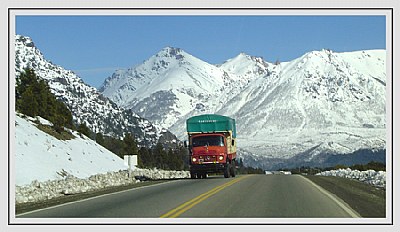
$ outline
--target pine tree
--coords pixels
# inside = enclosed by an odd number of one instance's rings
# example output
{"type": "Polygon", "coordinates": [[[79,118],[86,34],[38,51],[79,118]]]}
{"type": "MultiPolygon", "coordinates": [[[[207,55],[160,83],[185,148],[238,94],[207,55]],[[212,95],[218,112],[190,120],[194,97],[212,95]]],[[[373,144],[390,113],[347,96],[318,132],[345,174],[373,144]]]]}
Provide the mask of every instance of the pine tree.
{"type": "Polygon", "coordinates": [[[57,107],[57,116],[62,118],[62,122],[65,127],[73,129],[74,127],[73,123],[73,119],[71,111],[69,110],[65,104],[59,101],[56,101],[57,107]]]}
{"type": "Polygon", "coordinates": [[[19,99],[17,99],[17,110],[18,110],[24,114],[33,117],[37,116],[39,111],[39,105],[36,99],[32,90],[32,88],[28,88],[21,94],[19,99]]]}
{"type": "Polygon", "coordinates": [[[155,163],[155,167],[159,168],[164,169],[166,160],[166,156],[167,156],[161,143],[157,143],[156,147],[153,150],[153,154],[155,163]]]}
{"type": "Polygon", "coordinates": [[[157,167],[156,162],[156,161],[153,149],[149,148],[148,150],[147,148],[149,160],[149,166],[147,167],[157,167]]]}
{"type": "Polygon", "coordinates": [[[105,144],[105,140],[104,137],[102,133],[97,133],[95,138],[96,142],[102,146],[106,145],[105,144]]]}
{"type": "Polygon", "coordinates": [[[57,101],[52,101],[53,96],[46,82],[43,80],[36,79],[33,85],[32,86],[34,90],[35,97],[40,103],[41,107],[39,108],[38,115],[39,115],[45,118],[51,119],[53,118],[49,115],[55,114],[56,110],[57,109],[50,107],[57,101]]]}
{"type": "Polygon", "coordinates": [[[128,154],[131,155],[135,154],[136,155],[138,154],[138,150],[136,141],[134,137],[131,133],[127,133],[124,138],[123,141],[123,152],[128,155],[128,154]]]}
{"type": "Polygon", "coordinates": [[[52,122],[56,131],[61,132],[64,127],[73,128],[73,121],[72,114],[65,104],[57,100],[55,96],[51,92],[49,87],[45,80],[38,78],[32,69],[25,69],[17,79],[16,84],[16,110],[24,114],[31,116],[40,116],[52,122]]]}
{"type": "Polygon", "coordinates": [[[78,125],[77,131],[82,134],[87,135],[85,136],[89,137],[91,136],[91,132],[89,128],[87,127],[85,123],[82,123],[78,125]]]}
{"type": "Polygon", "coordinates": [[[115,154],[122,158],[124,158],[124,153],[122,147],[123,149],[123,141],[119,139],[116,139],[112,137],[107,137],[109,136],[105,137],[104,138],[104,147],[106,148],[115,154]]]}
{"type": "Polygon", "coordinates": [[[37,78],[33,70],[31,69],[25,69],[16,80],[16,89],[15,93],[16,95],[16,99],[20,99],[21,96],[26,90],[28,88],[36,81],[37,81],[37,78]]]}
{"type": "Polygon", "coordinates": [[[184,170],[185,168],[185,159],[187,159],[188,158],[186,154],[185,150],[183,147],[179,147],[175,149],[170,148],[168,152],[168,159],[169,169],[174,170],[184,170]]]}
{"type": "Polygon", "coordinates": [[[152,156],[150,154],[149,149],[148,149],[145,147],[141,147],[139,151],[138,157],[138,161],[139,167],[145,168],[149,168],[153,167],[153,163],[152,156]]]}
{"type": "Polygon", "coordinates": [[[176,164],[177,160],[175,157],[176,157],[174,153],[170,147],[166,156],[166,162],[165,160],[166,168],[167,169],[172,170],[176,169],[177,163],[176,164]]]}

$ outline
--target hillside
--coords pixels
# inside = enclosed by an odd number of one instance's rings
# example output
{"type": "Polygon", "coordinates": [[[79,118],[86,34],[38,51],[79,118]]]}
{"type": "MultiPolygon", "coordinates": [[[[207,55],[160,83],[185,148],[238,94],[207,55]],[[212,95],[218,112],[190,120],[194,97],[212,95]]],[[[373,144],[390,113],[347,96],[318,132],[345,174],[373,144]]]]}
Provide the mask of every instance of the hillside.
{"type": "Polygon", "coordinates": [[[130,110],[126,110],[118,106],[100,93],[97,89],[84,83],[81,78],[71,71],[66,69],[47,60],[29,37],[18,35],[15,38],[15,63],[16,79],[25,68],[31,68],[39,78],[46,80],[49,86],[51,91],[60,101],[64,102],[72,113],[75,124],[84,124],[94,133],[101,133],[105,135],[122,138],[128,132],[134,135],[138,141],[142,146],[152,146],[160,141],[168,145],[174,146],[177,141],[176,137],[163,127],[139,116],[130,110]]]}
{"type": "MultiPolygon", "coordinates": [[[[69,175],[79,178],[87,178],[93,175],[110,172],[115,172],[128,169],[122,159],[90,139],[83,135],[79,135],[78,132],[72,131],[74,138],[69,140],[60,140],[37,128],[37,124],[36,119],[20,115],[16,115],[15,122],[15,185],[26,185],[35,180],[41,182],[50,180],[63,179],[69,175]]],[[[46,120],[40,119],[41,124],[48,125],[52,124],[46,120]]]]}
{"type": "MultiPolygon", "coordinates": [[[[235,118],[237,123],[239,155],[245,158],[245,163],[269,169],[278,168],[287,164],[296,165],[311,163],[323,166],[325,161],[335,155],[350,154],[360,149],[381,150],[386,148],[386,68],[385,60],[386,52],[382,50],[361,51],[338,53],[329,50],[311,51],[292,61],[280,63],[270,63],[259,57],[254,57],[243,53],[218,65],[209,64],[187,53],[181,49],[167,47],[143,63],[124,70],[119,70],[106,80],[100,90],[106,96],[113,100],[122,107],[129,108],[153,122],[158,123],[171,131],[181,140],[185,140],[185,120],[191,116],[207,113],[217,113],[235,118]]],[[[376,160],[385,160],[381,153],[377,154],[376,160]]],[[[356,156],[354,162],[360,161],[356,156]]]]}

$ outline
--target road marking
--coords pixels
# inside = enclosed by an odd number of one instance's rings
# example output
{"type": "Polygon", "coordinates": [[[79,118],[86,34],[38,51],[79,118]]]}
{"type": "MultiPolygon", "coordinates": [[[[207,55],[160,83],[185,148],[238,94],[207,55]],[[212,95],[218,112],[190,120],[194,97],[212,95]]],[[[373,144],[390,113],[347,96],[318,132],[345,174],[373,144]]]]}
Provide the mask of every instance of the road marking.
{"type": "Polygon", "coordinates": [[[361,215],[360,215],[354,210],[349,206],[345,205],[344,203],[339,200],[329,192],[324,189],[310,180],[300,175],[298,175],[307,181],[315,187],[321,192],[325,195],[331,199],[337,204],[347,213],[352,217],[355,218],[361,218],[361,215]]]}
{"type": "Polygon", "coordinates": [[[36,213],[38,212],[56,208],[77,203],[81,203],[82,202],[91,200],[99,198],[117,194],[126,192],[131,191],[133,191],[145,188],[162,185],[164,184],[171,183],[178,181],[180,180],[170,180],[172,181],[168,181],[160,183],[147,185],[146,186],[134,187],[134,186],[130,189],[122,190],[120,191],[103,194],[87,198],[69,202],[64,203],[47,207],[26,212],[14,215],[17,217],[22,216],[24,216],[32,213],[36,213]]]}
{"type": "Polygon", "coordinates": [[[203,201],[219,192],[225,188],[230,186],[236,183],[245,178],[249,177],[251,175],[247,175],[232,180],[222,185],[216,187],[196,197],[191,200],[184,203],[172,210],[161,216],[159,217],[162,218],[175,218],[179,216],[193,207],[203,201]]]}

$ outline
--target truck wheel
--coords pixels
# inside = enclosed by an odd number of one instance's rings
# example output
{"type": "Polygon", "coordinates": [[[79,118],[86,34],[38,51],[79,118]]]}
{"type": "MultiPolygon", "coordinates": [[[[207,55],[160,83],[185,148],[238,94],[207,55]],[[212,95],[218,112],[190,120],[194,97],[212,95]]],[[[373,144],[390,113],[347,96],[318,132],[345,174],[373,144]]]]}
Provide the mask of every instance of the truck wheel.
{"type": "Polygon", "coordinates": [[[224,176],[225,178],[229,178],[230,176],[230,163],[228,162],[227,161],[226,166],[224,170],[224,176]]]}
{"type": "Polygon", "coordinates": [[[201,178],[204,179],[208,178],[207,177],[207,173],[205,172],[201,174],[201,178]]]}
{"type": "Polygon", "coordinates": [[[234,159],[231,164],[230,173],[232,177],[235,177],[236,175],[235,171],[236,173],[236,167],[234,159]]]}

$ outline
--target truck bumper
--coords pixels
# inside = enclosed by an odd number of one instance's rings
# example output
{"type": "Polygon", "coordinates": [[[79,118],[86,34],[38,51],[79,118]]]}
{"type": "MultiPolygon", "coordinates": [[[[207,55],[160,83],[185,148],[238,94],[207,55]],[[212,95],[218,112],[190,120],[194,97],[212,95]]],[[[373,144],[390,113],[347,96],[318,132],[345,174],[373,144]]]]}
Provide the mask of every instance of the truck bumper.
{"type": "Polygon", "coordinates": [[[211,163],[207,164],[192,164],[190,167],[190,171],[195,173],[199,172],[206,173],[217,173],[222,172],[225,170],[226,164],[224,163],[211,163]]]}

